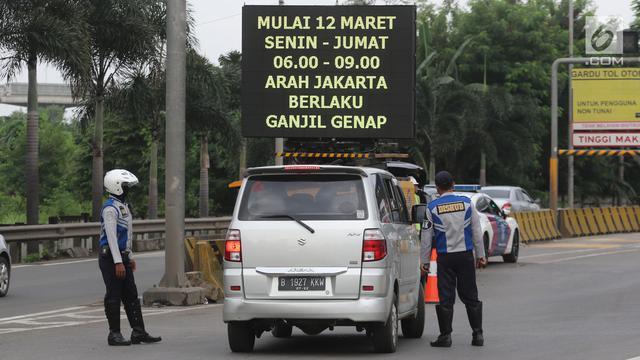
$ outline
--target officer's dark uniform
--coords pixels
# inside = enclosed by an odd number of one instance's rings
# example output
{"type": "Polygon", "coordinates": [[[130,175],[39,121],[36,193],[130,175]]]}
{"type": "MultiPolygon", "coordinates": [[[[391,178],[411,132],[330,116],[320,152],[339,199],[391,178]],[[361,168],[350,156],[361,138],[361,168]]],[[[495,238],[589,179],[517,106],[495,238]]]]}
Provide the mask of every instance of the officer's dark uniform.
{"type": "MultiPolygon", "coordinates": [[[[470,198],[449,192],[443,194],[438,198],[430,202],[427,208],[425,224],[421,233],[421,262],[429,265],[429,258],[433,242],[438,255],[437,266],[438,287],[440,302],[436,309],[441,334],[436,341],[431,343],[432,346],[447,347],[451,345],[452,321],[456,287],[461,301],[465,304],[470,324],[473,331],[473,345],[482,346],[483,342],[482,329],[482,303],[478,298],[475,273],[476,260],[473,253],[475,249],[475,257],[479,259],[485,256],[479,217],[472,205],[470,198]]],[[[454,181],[448,172],[441,172],[436,175],[436,185],[441,189],[450,189],[454,181]]]]}
{"type": "Polygon", "coordinates": [[[160,338],[151,337],[145,330],[137,289],[131,264],[132,256],[131,248],[132,238],[132,216],[128,205],[115,196],[111,196],[103,205],[101,219],[102,226],[99,247],[100,245],[99,265],[106,288],[106,292],[104,300],[105,312],[109,324],[110,332],[108,340],[110,345],[128,345],[132,343],[136,344],[142,342],[158,342],[160,338]],[[124,340],[120,332],[120,305],[122,301],[132,330],[131,341],[124,340]],[[116,277],[115,265],[122,262],[126,270],[125,278],[120,279],[116,277]]]}

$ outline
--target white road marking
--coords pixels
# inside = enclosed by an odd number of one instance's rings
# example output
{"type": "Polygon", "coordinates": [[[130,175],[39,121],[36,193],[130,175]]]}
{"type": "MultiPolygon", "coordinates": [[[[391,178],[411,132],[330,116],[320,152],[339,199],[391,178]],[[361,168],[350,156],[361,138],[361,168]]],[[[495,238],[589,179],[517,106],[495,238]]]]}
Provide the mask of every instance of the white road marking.
{"type": "Polygon", "coordinates": [[[569,261],[579,259],[592,257],[608,255],[626,253],[635,252],[640,251],[640,248],[630,248],[632,249],[627,249],[614,251],[602,252],[591,254],[575,256],[571,257],[552,260],[539,262],[539,264],[546,264],[557,263],[565,261],[569,261]]]}
{"type": "Polygon", "coordinates": [[[591,249],[587,249],[573,250],[563,251],[548,253],[544,253],[532,255],[519,256],[520,259],[525,259],[539,257],[558,255],[587,252],[600,250],[602,249],[593,248],[591,249]]]}
{"type": "Polygon", "coordinates": [[[640,356],[636,357],[634,357],[626,360],[640,360],[640,356]]]}
{"type": "Polygon", "coordinates": [[[101,319],[105,317],[105,315],[103,314],[95,315],[91,315],[73,314],[68,314],[67,317],[75,319],[101,319]]]}
{"type": "Polygon", "coordinates": [[[22,315],[4,318],[0,318],[0,323],[24,318],[33,317],[58,313],[68,312],[76,310],[78,310],[86,308],[85,306],[75,306],[77,307],[72,307],[42,312],[22,315]]]}
{"type": "MultiPolygon", "coordinates": [[[[611,248],[606,249],[610,251],[602,252],[603,248],[597,248],[583,249],[562,251],[547,253],[543,253],[531,255],[520,256],[520,259],[527,259],[531,258],[552,256],[579,253],[601,251],[593,254],[585,255],[583,257],[588,257],[600,255],[614,254],[620,251],[624,252],[629,250],[632,251],[640,248],[640,244],[636,244],[630,245],[621,245],[617,247],[611,248]]],[[[577,257],[572,257],[566,259],[580,258],[581,256],[577,257]]],[[[563,261],[561,258],[557,261],[563,261]]],[[[540,262],[543,263],[549,263],[547,262],[540,262]]],[[[556,262],[554,260],[550,262],[556,262]]]]}
{"type": "MultiPolygon", "coordinates": [[[[104,309],[101,307],[94,307],[89,310],[78,311],[63,313],[52,314],[43,316],[35,316],[30,319],[39,320],[48,319],[62,317],[83,316],[90,313],[100,313],[99,319],[104,317],[104,309]]],[[[121,317],[123,313],[121,310],[121,317]]]]}
{"type": "MultiPolygon", "coordinates": [[[[58,262],[53,262],[33,264],[26,264],[16,265],[12,266],[12,269],[31,267],[42,267],[64,265],[97,261],[97,258],[91,258],[89,259],[81,259],[68,261],[58,262]]],[[[164,251],[154,251],[152,252],[147,252],[134,255],[134,259],[142,258],[146,258],[161,257],[164,253],[164,251]]]]}
{"type": "Polygon", "coordinates": [[[44,267],[49,266],[65,265],[70,264],[80,263],[96,261],[97,259],[92,258],[90,259],[77,260],[71,261],[61,262],[47,263],[43,263],[39,265],[44,267]]]}
{"type": "Polygon", "coordinates": [[[58,321],[43,322],[32,320],[27,319],[23,320],[18,320],[12,321],[9,323],[33,326],[43,326],[48,325],[46,326],[67,325],[71,325],[80,324],[80,322],[58,321]]]}
{"type": "Polygon", "coordinates": [[[65,265],[78,263],[91,262],[98,260],[94,258],[90,258],[92,259],[85,259],[69,261],[59,262],[44,263],[32,264],[28,264],[18,265],[12,266],[12,269],[20,268],[33,267],[43,267],[50,266],[65,265]]]}
{"type": "Polygon", "coordinates": [[[160,251],[156,251],[140,253],[135,253],[134,255],[134,259],[143,258],[156,257],[160,257],[160,255],[164,255],[164,250],[160,251]]]}
{"type": "MultiPolygon", "coordinates": [[[[79,306],[38,313],[21,315],[8,318],[0,319],[0,334],[4,334],[57,328],[105,322],[102,307],[79,306]],[[8,325],[12,327],[3,328],[3,325],[8,325]],[[91,313],[95,313],[95,315],[87,315],[91,313]],[[42,321],[42,320],[52,319],[48,321],[42,321]],[[20,324],[20,328],[15,326],[20,324]]],[[[143,313],[145,317],[159,315],[168,314],[186,311],[217,307],[222,306],[222,304],[214,304],[210,305],[200,305],[189,307],[143,308],[143,313]]],[[[121,311],[121,319],[126,319],[126,314],[121,311]]]]}

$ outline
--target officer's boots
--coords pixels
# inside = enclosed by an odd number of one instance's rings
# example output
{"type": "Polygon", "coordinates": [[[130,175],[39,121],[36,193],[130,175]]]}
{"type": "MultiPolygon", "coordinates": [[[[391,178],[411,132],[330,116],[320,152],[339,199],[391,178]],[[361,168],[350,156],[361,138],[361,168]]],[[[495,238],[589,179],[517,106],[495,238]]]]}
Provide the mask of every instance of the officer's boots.
{"type": "Polygon", "coordinates": [[[436,341],[429,343],[433,347],[451,347],[452,343],[451,337],[453,316],[453,305],[436,305],[436,312],[438,320],[440,330],[440,334],[436,341]]]}
{"type": "Polygon", "coordinates": [[[131,342],[123,337],[120,331],[120,304],[111,304],[105,303],[105,312],[108,322],[110,331],[108,337],[108,344],[112,346],[126,346],[131,345],[131,342]]]}
{"type": "Polygon", "coordinates": [[[131,328],[132,328],[131,341],[132,344],[149,343],[153,343],[161,341],[161,337],[154,337],[146,332],[142,315],[140,303],[138,299],[136,299],[133,301],[125,303],[125,311],[127,315],[131,328]]]}
{"type": "Polygon", "coordinates": [[[483,346],[484,342],[482,324],[482,302],[479,302],[475,305],[467,305],[466,308],[469,321],[471,327],[473,332],[472,345],[475,346],[483,346]]]}

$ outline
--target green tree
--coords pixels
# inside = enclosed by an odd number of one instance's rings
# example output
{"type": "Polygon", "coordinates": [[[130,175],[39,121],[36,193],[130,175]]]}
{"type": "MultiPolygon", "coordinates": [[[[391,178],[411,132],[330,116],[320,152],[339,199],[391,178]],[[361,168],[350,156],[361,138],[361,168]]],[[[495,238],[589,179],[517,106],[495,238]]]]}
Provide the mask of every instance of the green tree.
{"type": "MultiPolygon", "coordinates": [[[[537,159],[541,152],[539,135],[542,131],[542,124],[538,121],[540,114],[540,109],[535,100],[524,95],[512,94],[503,87],[495,86],[485,86],[481,84],[471,84],[466,87],[478,92],[483,111],[471,118],[468,127],[468,135],[461,153],[470,154],[480,152],[480,173],[489,173],[486,183],[517,183],[524,187],[533,186],[531,179],[540,176],[540,164],[537,159]]],[[[478,164],[477,158],[461,156],[455,156],[455,163],[458,168],[467,169],[476,169],[478,164]]],[[[475,176],[468,181],[475,181],[475,176]]]]}
{"type": "Polygon", "coordinates": [[[464,54],[460,60],[460,77],[469,83],[482,83],[484,73],[484,59],[487,58],[487,83],[505,86],[511,93],[519,93],[535,97],[541,101],[548,101],[550,77],[550,65],[556,58],[564,56],[567,52],[568,33],[556,20],[555,14],[559,11],[557,3],[546,1],[515,2],[504,0],[471,0],[469,4],[470,11],[461,13],[456,31],[460,42],[468,36],[473,35],[475,46],[464,54]]]}
{"type": "MultiPolygon", "coordinates": [[[[76,177],[75,162],[81,150],[80,146],[74,141],[74,126],[63,121],[61,107],[48,107],[40,110],[39,116],[40,148],[39,166],[48,169],[41,174],[40,184],[41,188],[41,197],[40,218],[62,215],[77,215],[88,210],[88,203],[81,200],[78,195],[72,180],[76,177]]],[[[17,112],[5,120],[0,120],[0,204],[0,223],[25,222],[26,190],[22,185],[26,167],[21,155],[27,140],[26,114],[17,112]]]]}
{"type": "MultiPolygon", "coordinates": [[[[467,89],[459,82],[455,78],[457,70],[457,61],[471,41],[471,37],[465,41],[449,57],[446,50],[439,54],[434,48],[429,46],[430,34],[439,32],[437,30],[431,31],[424,19],[419,25],[416,78],[417,103],[418,107],[417,137],[416,141],[417,147],[413,152],[421,161],[423,166],[428,169],[430,183],[434,182],[437,156],[444,156],[456,152],[462,147],[466,130],[466,119],[479,111],[479,106],[476,94],[467,89]],[[423,154],[428,145],[429,152],[429,164],[427,167],[423,154]]],[[[434,28],[447,31],[446,19],[451,10],[445,8],[440,13],[435,15],[434,28]]]]}
{"type": "Polygon", "coordinates": [[[147,217],[153,219],[158,217],[158,155],[164,119],[163,113],[165,97],[165,75],[161,62],[155,62],[146,68],[137,69],[133,72],[127,75],[124,81],[111,89],[107,101],[108,111],[116,116],[127,124],[118,125],[116,131],[127,128],[129,124],[134,124],[133,133],[142,135],[145,140],[144,149],[148,149],[148,169],[149,173],[147,207],[147,217]]]}
{"type": "Polygon", "coordinates": [[[88,58],[85,45],[87,37],[87,26],[82,20],[84,11],[81,0],[30,0],[24,1],[0,0],[0,53],[6,53],[0,65],[0,76],[9,80],[26,64],[28,73],[28,105],[26,155],[23,153],[20,157],[25,158],[26,166],[24,181],[26,185],[27,202],[27,224],[39,224],[39,158],[37,74],[37,65],[39,61],[54,65],[62,74],[65,79],[84,74],[88,58]]]}
{"type": "Polygon", "coordinates": [[[92,105],[86,105],[84,110],[93,112],[94,130],[92,145],[92,219],[98,220],[102,204],[104,164],[104,109],[106,92],[117,78],[151,58],[157,57],[165,30],[165,21],[166,11],[165,2],[161,0],[85,0],[88,8],[86,20],[90,29],[90,38],[91,70],[90,77],[82,79],[89,90],[90,97],[86,101],[92,105]]]}
{"type": "Polygon", "coordinates": [[[632,11],[633,9],[635,19],[633,24],[634,28],[639,29],[640,29],[640,0],[632,0],[632,11]]]}
{"type": "MultiPolygon", "coordinates": [[[[229,89],[226,104],[232,123],[238,134],[240,134],[241,120],[240,108],[241,90],[241,53],[237,51],[232,51],[219,57],[219,63],[229,89]]],[[[238,178],[242,178],[242,174],[247,167],[247,161],[248,139],[243,137],[239,137],[240,145],[238,160],[238,178]]]]}
{"type": "MultiPolygon", "coordinates": [[[[478,144],[478,139],[485,139],[477,136],[469,137],[469,142],[480,146],[482,152],[487,154],[486,164],[491,170],[488,182],[508,182],[526,184],[542,190],[548,177],[544,170],[549,147],[548,138],[549,89],[551,64],[556,58],[568,55],[567,1],[556,2],[540,1],[516,2],[504,0],[473,0],[468,3],[469,11],[457,11],[451,17],[450,28],[452,43],[460,44],[470,36],[474,37],[473,45],[464,52],[458,61],[459,79],[466,83],[486,83],[490,89],[500,89],[501,94],[491,94],[483,99],[485,114],[478,124],[484,131],[486,144],[478,144]],[[508,142],[515,143],[523,141],[527,144],[535,143],[533,150],[529,145],[524,146],[528,151],[503,152],[498,149],[508,142]],[[514,104],[527,109],[523,114],[529,123],[517,122],[513,124],[508,109],[519,110],[514,104]],[[512,134],[501,132],[504,126],[528,130],[523,138],[508,138],[500,136],[517,136],[519,132],[512,134]],[[491,102],[503,104],[501,109],[496,108],[491,102]],[[501,169],[512,169],[508,173],[501,169]]],[[[590,0],[578,0],[574,2],[575,36],[575,53],[579,55],[584,48],[584,16],[591,13],[590,0]]],[[[567,135],[562,133],[565,126],[561,130],[561,143],[567,139],[567,135]]],[[[568,99],[566,92],[560,95],[562,99],[568,99]]],[[[567,78],[565,72],[561,77],[561,82],[567,78]]],[[[470,165],[463,158],[461,164],[470,165]]]]}
{"type": "MultiPolygon", "coordinates": [[[[199,210],[199,217],[205,217],[209,215],[209,170],[210,164],[209,141],[212,135],[219,141],[231,145],[237,137],[229,119],[225,102],[228,98],[228,85],[225,77],[221,69],[213,65],[204,57],[192,49],[187,52],[186,111],[187,128],[200,139],[200,150],[199,157],[200,161],[199,210]]],[[[238,147],[228,146],[234,149],[238,147]]]]}

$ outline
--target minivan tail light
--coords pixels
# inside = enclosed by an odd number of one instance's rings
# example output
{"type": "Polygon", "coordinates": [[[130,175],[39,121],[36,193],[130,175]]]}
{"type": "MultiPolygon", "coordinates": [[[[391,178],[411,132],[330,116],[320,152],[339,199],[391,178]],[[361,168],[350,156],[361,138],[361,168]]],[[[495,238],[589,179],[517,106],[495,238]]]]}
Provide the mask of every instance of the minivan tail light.
{"type": "Polygon", "coordinates": [[[362,261],[365,262],[378,261],[383,259],[387,254],[386,241],[382,232],[378,229],[369,229],[365,230],[363,240],[362,261]]]}
{"type": "Polygon", "coordinates": [[[505,202],[503,206],[502,205],[502,210],[511,210],[512,205],[511,204],[510,202],[505,202]]]}
{"type": "Polygon", "coordinates": [[[226,261],[237,262],[241,262],[242,260],[241,241],[240,230],[230,229],[227,233],[225,244],[225,249],[224,258],[226,261]]]}

